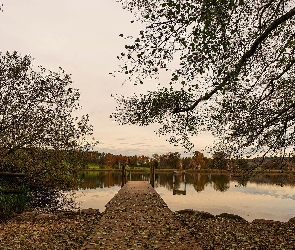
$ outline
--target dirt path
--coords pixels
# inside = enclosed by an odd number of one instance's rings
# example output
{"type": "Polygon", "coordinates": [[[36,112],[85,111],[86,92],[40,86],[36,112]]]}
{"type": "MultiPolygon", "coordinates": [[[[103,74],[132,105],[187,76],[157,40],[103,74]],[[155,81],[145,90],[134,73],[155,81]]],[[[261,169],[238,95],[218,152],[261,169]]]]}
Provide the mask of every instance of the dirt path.
{"type": "Polygon", "coordinates": [[[181,250],[190,249],[194,250],[201,249],[197,244],[196,240],[192,237],[188,231],[181,226],[180,222],[176,220],[171,211],[159,195],[148,182],[138,181],[133,181],[127,183],[110,202],[106,205],[106,209],[101,219],[88,239],[86,244],[81,248],[85,250],[88,249],[174,249],[181,250]]]}

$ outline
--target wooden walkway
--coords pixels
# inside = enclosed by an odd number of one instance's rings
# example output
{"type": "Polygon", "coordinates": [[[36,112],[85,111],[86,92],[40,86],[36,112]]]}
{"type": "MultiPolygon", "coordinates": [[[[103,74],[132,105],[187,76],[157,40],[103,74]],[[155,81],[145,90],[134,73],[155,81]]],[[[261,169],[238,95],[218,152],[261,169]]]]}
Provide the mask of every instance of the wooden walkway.
{"type": "Polygon", "coordinates": [[[156,249],[199,250],[197,243],[194,238],[190,235],[188,231],[181,227],[180,223],[175,219],[172,212],[156,191],[152,187],[148,182],[140,181],[130,181],[110,200],[102,217],[98,224],[88,239],[87,243],[81,248],[85,250],[92,249],[156,249]]]}

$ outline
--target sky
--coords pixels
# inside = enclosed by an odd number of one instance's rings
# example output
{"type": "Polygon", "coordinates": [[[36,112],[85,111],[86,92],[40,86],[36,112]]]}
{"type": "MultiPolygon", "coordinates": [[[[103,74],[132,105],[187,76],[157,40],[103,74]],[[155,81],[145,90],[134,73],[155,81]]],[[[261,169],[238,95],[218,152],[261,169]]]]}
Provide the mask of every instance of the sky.
{"type": "MultiPolygon", "coordinates": [[[[135,86],[129,82],[125,82],[125,75],[117,75],[113,78],[109,73],[119,70],[120,61],[116,58],[124,49],[126,41],[118,35],[122,33],[127,35],[136,36],[144,26],[137,22],[131,23],[134,18],[133,14],[122,8],[121,4],[113,0],[0,0],[3,5],[4,12],[0,14],[0,52],[17,51],[23,56],[29,54],[34,58],[34,66],[41,65],[53,71],[58,71],[59,66],[63,68],[65,72],[72,75],[73,87],[78,88],[81,94],[80,103],[83,108],[81,113],[90,115],[90,122],[94,127],[94,137],[100,142],[93,150],[115,154],[132,155],[145,155],[150,156],[155,153],[162,154],[170,152],[180,152],[184,157],[184,149],[169,144],[164,137],[160,137],[153,132],[160,126],[154,125],[144,127],[133,125],[120,125],[110,119],[110,114],[115,110],[116,104],[111,95],[120,94],[127,96],[135,93],[144,93],[149,89],[155,89],[156,83],[150,81],[140,86],[135,86]]],[[[208,132],[191,139],[195,146],[194,150],[201,151],[213,143],[213,138],[208,132]]]]}

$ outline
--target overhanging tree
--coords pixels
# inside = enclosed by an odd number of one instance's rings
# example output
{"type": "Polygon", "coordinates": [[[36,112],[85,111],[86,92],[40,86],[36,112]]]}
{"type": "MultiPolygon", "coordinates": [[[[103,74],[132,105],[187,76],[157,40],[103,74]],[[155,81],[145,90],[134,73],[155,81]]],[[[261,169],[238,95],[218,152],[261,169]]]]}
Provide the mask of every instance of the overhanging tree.
{"type": "MultiPolygon", "coordinates": [[[[138,20],[146,24],[146,28],[127,45],[119,57],[123,63],[121,70],[134,84],[142,84],[148,78],[158,79],[159,75],[167,71],[171,73],[171,79],[168,86],[159,84],[159,88],[143,94],[127,97],[115,96],[118,106],[113,116],[120,124],[137,124],[145,126],[151,123],[158,123],[162,125],[158,132],[162,134],[170,134],[170,143],[180,143],[188,149],[193,148],[188,137],[209,129],[219,140],[216,149],[238,154],[261,152],[276,153],[294,145],[295,136],[294,131],[295,104],[294,95],[295,4],[293,0],[162,0],[145,1],[141,0],[120,0],[124,7],[133,12],[138,20]]],[[[121,37],[129,38],[121,33],[121,37]]]]}
{"type": "Polygon", "coordinates": [[[0,172],[6,171],[15,172],[24,172],[26,176],[24,186],[31,199],[31,205],[35,207],[44,207],[50,209],[55,209],[66,204],[62,200],[65,196],[61,191],[66,191],[77,188],[77,174],[81,165],[81,155],[92,146],[88,141],[88,136],[92,134],[92,127],[89,123],[87,115],[79,117],[74,114],[80,109],[79,102],[79,91],[71,86],[72,82],[71,77],[61,69],[57,73],[41,67],[33,68],[31,56],[22,56],[16,52],[4,54],[0,52],[0,172]]]}

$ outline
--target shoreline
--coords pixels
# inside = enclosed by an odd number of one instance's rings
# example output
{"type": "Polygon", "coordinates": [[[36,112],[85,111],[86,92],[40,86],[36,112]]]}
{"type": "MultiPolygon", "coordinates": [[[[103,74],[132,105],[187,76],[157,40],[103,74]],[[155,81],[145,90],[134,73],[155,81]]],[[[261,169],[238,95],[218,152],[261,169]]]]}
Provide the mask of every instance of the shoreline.
{"type": "MultiPolygon", "coordinates": [[[[244,174],[241,170],[241,172],[226,170],[208,169],[189,169],[185,170],[173,169],[155,169],[155,173],[170,173],[175,172],[190,173],[213,174],[211,173],[218,174],[227,174],[232,175],[235,177],[240,177],[244,175],[244,174]]],[[[269,175],[275,174],[273,175],[295,174],[295,170],[262,170],[264,171],[259,170],[255,170],[254,169],[253,174],[271,174],[269,175]]],[[[86,169],[81,169],[80,172],[118,172],[122,173],[122,169],[103,169],[93,168],[90,168],[86,169]]],[[[143,173],[150,172],[150,168],[142,169],[128,169],[127,167],[126,171],[131,172],[141,172],[143,173]]],[[[247,173],[249,172],[244,172],[247,173]]]]}

